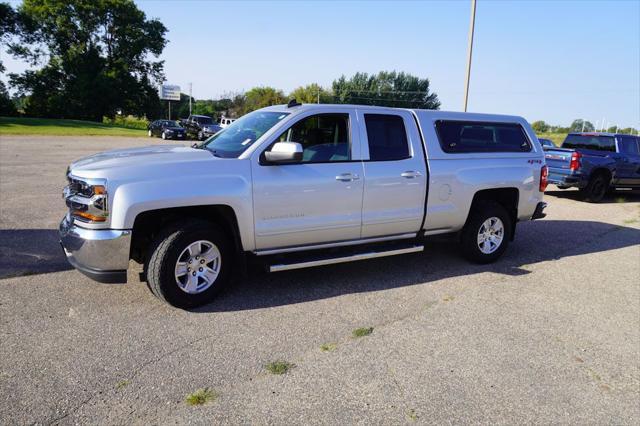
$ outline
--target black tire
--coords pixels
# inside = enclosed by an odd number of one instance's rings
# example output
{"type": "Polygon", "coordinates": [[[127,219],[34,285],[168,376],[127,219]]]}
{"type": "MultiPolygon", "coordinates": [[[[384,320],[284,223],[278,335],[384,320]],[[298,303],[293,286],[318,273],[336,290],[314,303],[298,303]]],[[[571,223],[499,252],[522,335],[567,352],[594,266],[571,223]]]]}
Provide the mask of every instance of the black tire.
{"type": "Polygon", "coordinates": [[[607,181],[606,176],[602,173],[598,173],[590,178],[589,182],[585,188],[581,189],[581,192],[585,200],[589,202],[596,203],[600,202],[605,196],[609,190],[609,184],[607,181]]]}
{"type": "Polygon", "coordinates": [[[468,220],[463,229],[461,236],[461,248],[464,255],[467,259],[475,263],[484,264],[494,262],[503,254],[507,247],[511,238],[512,232],[512,222],[510,217],[506,210],[500,204],[490,201],[481,201],[473,204],[468,220]],[[478,241],[478,236],[482,226],[489,218],[499,218],[503,225],[502,239],[497,247],[490,253],[485,253],[480,249],[478,241]]]}
{"type": "Polygon", "coordinates": [[[199,131],[197,135],[197,139],[201,141],[204,139],[203,132],[201,131],[199,131]]]}
{"type": "Polygon", "coordinates": [[[160,232],[150,247],[146,269],[146,275],[149,288],[155,296],[178,308],[186,309],[200,306],[209,303],[230,283],[235,262],[233,251],[226,235],[214,224],[204,221],[191,220],[169,226],[160,232]],[[178,258],[185,248],[197,240],[207,240],[214,244],[220,252],[220,271],[212,285],[200,293],[192,294],[183,291],[178,285],[175,274],[175,269],[178,258]]]}

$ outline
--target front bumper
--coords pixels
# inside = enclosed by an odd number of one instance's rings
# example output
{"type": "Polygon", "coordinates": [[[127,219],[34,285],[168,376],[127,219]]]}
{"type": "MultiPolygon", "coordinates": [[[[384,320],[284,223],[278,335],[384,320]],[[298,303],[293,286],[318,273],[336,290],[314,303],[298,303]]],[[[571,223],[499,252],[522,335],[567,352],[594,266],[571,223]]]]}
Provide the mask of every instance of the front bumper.
{"type": "Polygon", "coordinates": [[[175,133],[167,134],[166,135],[167,139],[184,139],[186,138],[186,134],[183,132],[177,133],[173,132],[175,133]]]}
{"type": "Polygon", "coordinates": [[[98,230],[82,228],[74,224],[72,219],[65,217],[60,224],[59,229],[60,242],[63,248],[68,261],[71,265],[82,273],[96,281],[106,283],[125,283],[127,279],[127,269],[129,261],[131,234],[131,230],[118,230],[104,229],[98,230]]]}

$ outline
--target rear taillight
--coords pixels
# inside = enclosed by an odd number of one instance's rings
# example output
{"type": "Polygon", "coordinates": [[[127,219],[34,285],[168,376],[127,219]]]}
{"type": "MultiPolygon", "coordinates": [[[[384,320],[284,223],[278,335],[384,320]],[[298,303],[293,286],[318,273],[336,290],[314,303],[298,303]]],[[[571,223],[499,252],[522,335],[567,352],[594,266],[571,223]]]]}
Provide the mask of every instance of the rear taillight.
{"type": "Polygon", "coordinates": [[[571,156],[570,165],[570,171],[575,171],[579,169],[580,165],[580,159],[582,155],[578,152],[573,152],[571,156]]]}
{"type": "Polygon", "coordinates": [[[540,178],[539,191],[543,193],[546,189],[548,185],[548,169],[547,165],[543,165],[541,169],[540,174],[540,178]]]}

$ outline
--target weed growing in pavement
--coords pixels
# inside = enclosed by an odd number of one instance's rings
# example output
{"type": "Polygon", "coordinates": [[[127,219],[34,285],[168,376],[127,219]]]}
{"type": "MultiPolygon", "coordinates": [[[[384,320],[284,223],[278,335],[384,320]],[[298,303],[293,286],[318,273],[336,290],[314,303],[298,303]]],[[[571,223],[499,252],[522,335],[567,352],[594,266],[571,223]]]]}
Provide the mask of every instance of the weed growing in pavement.
{"type": "Polygon", "coordinates": [[[278,375],[282,375],[286,373],[293,368],[295,368],[295,364],[284,361],[275,361],[265,365],[265,369],[272,374],[278,375]]]}
{"type": "Polygon", "coordinates": [[[333,351],[337,348],[337,344],[335,343],[325,343],[320,346],[320,350],[323,352],[329,352],[333,351]]]}
{"type": "Polygon", "coordinates": [[[198,405],[202,405],[216,400],[220,395],[216,392],[215,392],[208,388],[202,388],[190,394],[185,397],[185,402],[189,405],[193,406],[198,405]]]}
{"type": "Polygon", "coordinates": [[[373,327],[362,327],[364,328],[359,328],[355,329],[352,333],[353,337],[357,338],[366,336],[371,335],[374,329],[373,327]]]}
{"type": "Polygon", "coordinates": [[[116,385],[116,389],[120,390],[121,389],[129,385],[130,383],[130,381],[128,380],[120,380],[116,385]]]}

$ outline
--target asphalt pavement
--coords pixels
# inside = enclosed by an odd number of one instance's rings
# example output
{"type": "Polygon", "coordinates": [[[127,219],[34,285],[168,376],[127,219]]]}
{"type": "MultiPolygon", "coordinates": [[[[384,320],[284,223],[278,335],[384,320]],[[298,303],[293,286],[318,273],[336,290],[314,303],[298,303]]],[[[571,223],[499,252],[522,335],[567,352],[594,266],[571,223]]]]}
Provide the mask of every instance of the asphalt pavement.
{"type": "Polygon", "coordinates": [[[431,242],[423,253],[272,274],[254,273],[209,305],[192,312],[175,309],[154,298],[131,265],[128,285],[97,284],[69,267],[57,242],[57,225],[66,211],[61,194],[69,161],[103,150],[150,144],[147,138],[65,137],[24,137],[0,135],[0,424],[409,424],[413,423],[556,424],[638,424],[640,420],[640,194],[619,191],[598,205],[580,201],[577,192],[551,189],[545,199],[549,204],[546,219],[518,225],[517,235],[504,257],[495,264],[482,266],[466,263],[451,243],[431,242]],[[208,402],[191,406],[184,398],[200,389],[208,389],[208,402]],[[293,364],[286,374],[274,375],[264,367],[275,360],[293,364]],[[373,327],[368,336],[352,337],[354,329],[373,327]]]}

